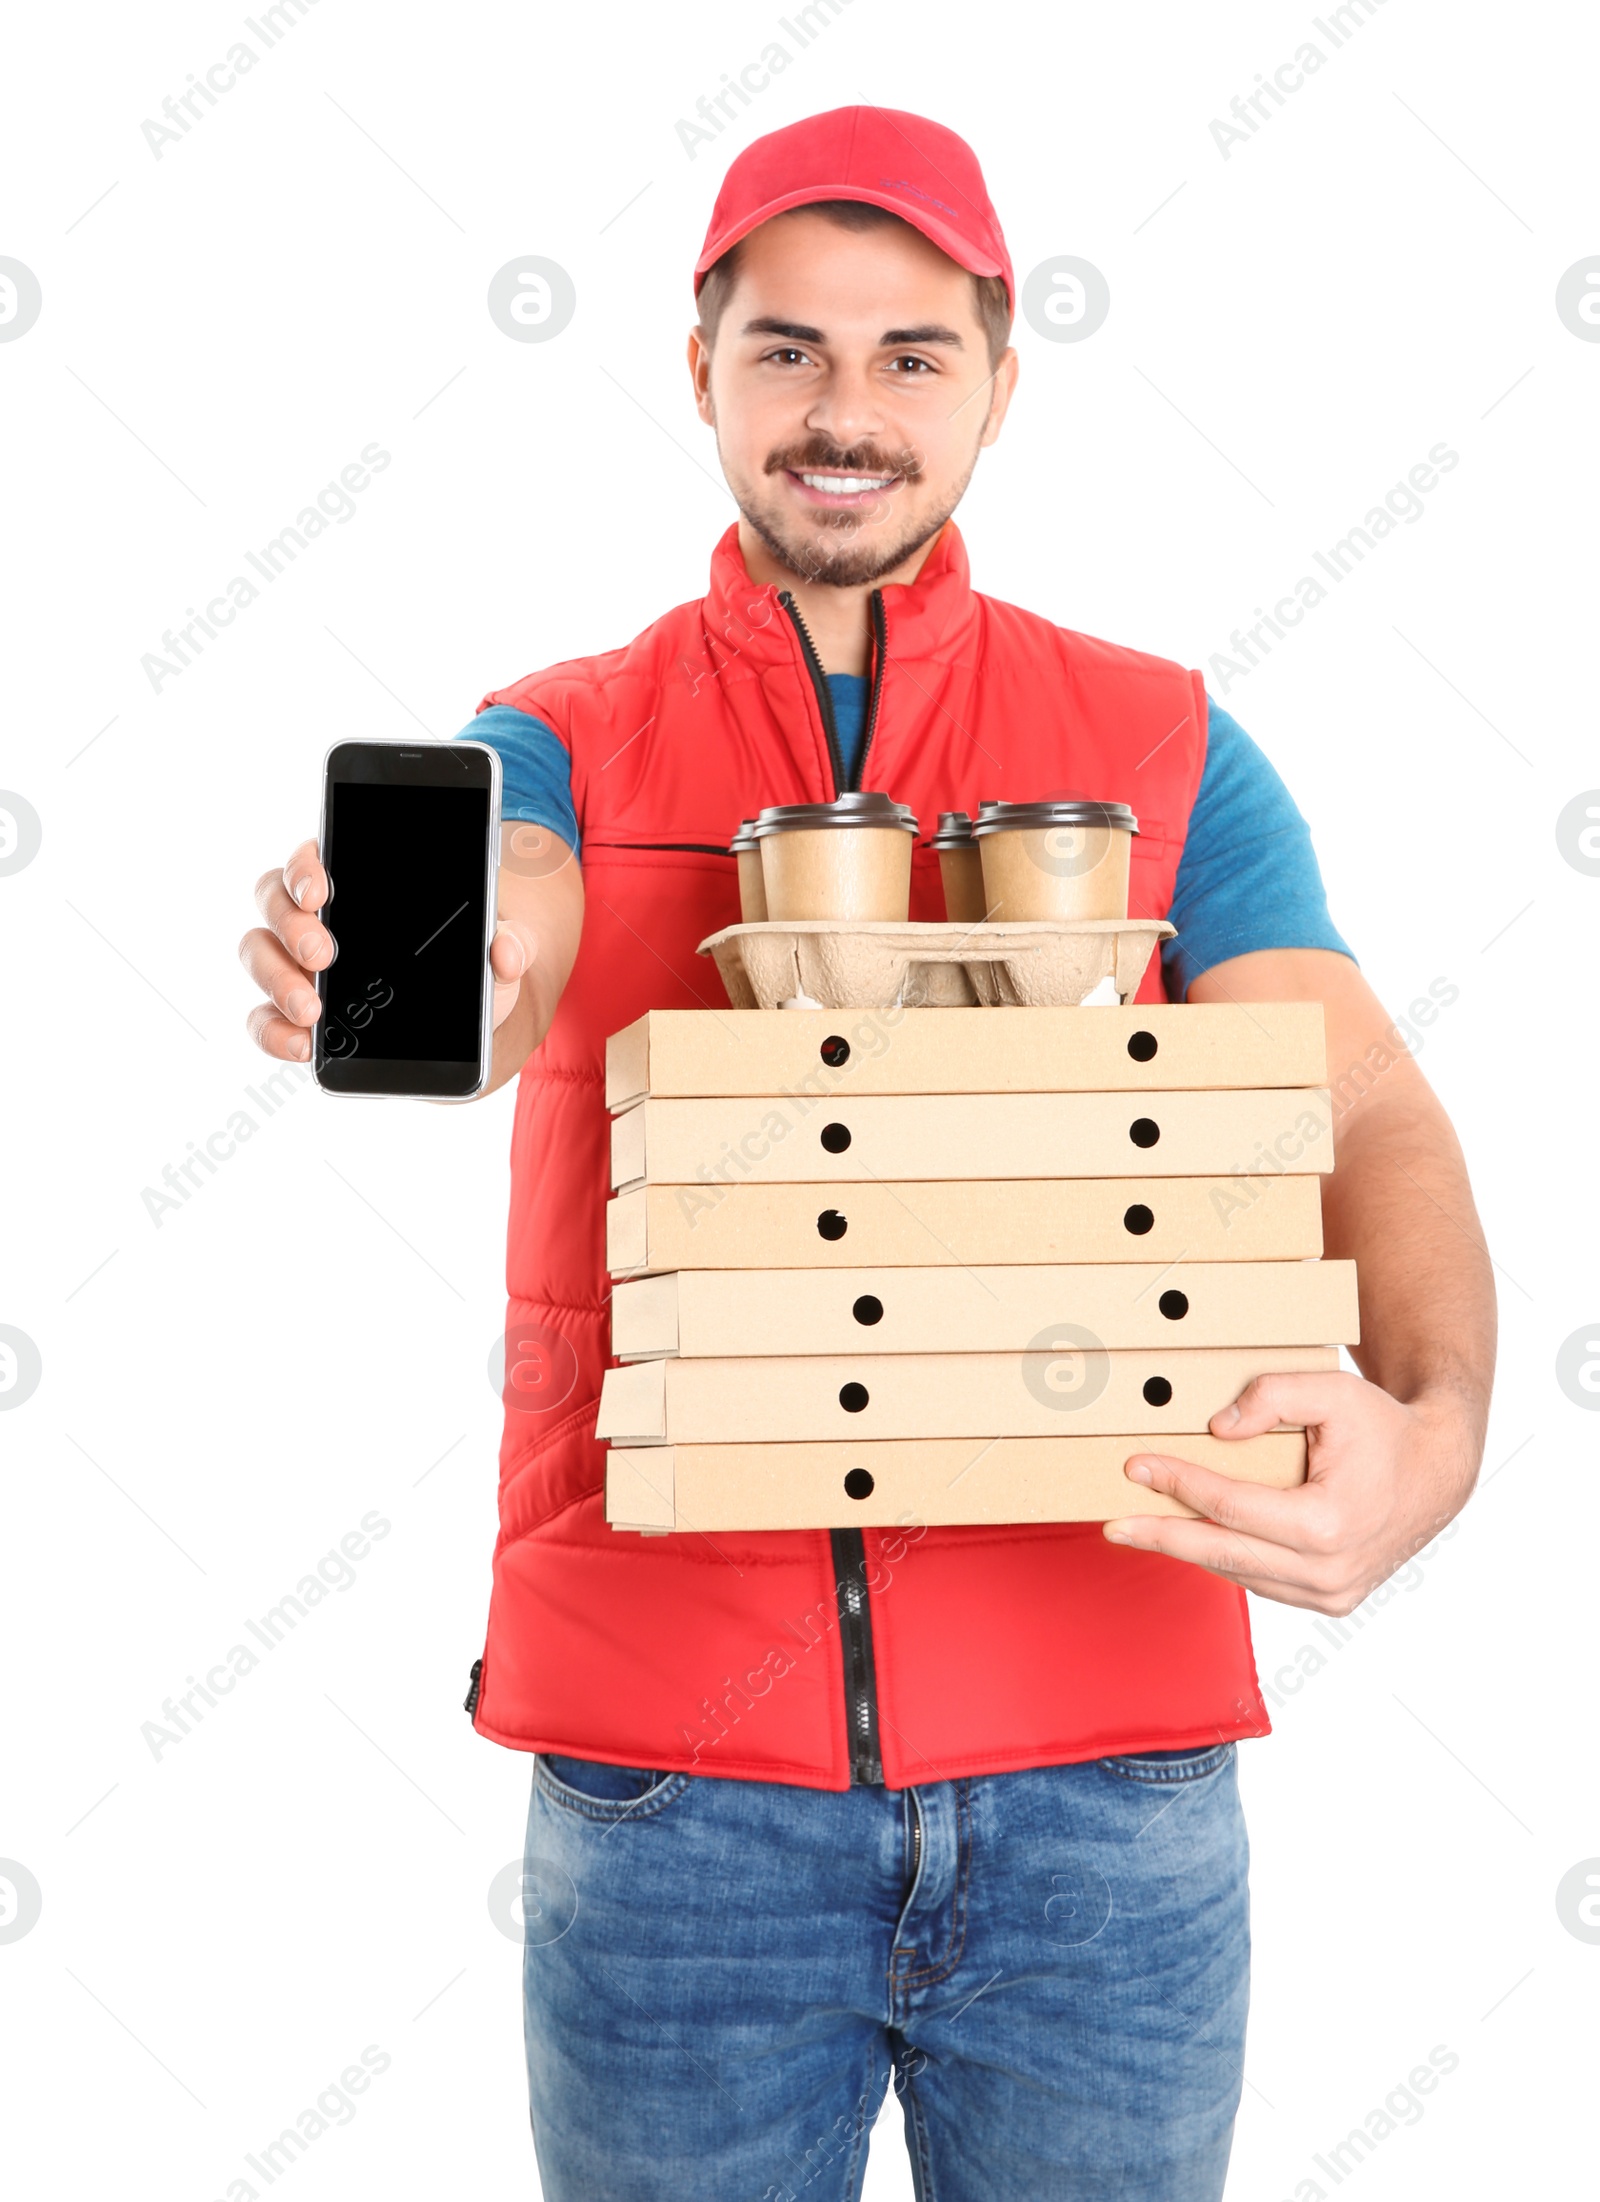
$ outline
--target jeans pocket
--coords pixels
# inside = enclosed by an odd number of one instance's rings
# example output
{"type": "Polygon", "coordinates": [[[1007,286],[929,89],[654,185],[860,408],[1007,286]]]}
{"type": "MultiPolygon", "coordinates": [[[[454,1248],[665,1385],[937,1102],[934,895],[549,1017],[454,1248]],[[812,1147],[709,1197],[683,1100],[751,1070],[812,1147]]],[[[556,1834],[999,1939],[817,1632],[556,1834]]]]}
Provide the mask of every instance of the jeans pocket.
{"type": "Polygon", "coordinates": [[[1155,1785],[1190,1782],[1202,1779],[1220,1770],[1235,1757],[1236,1744],[1230,1742],[1195,1750],[1160,1752],[1105,1758],[1098,1762],[1107,1773],[1122,1780],[1155,1785]]]}
{"type": "Polygon", "coordinates": [[[596,1821],[618,1821],[655,1814],[684,1793],[691,1777],[680,1773],[665,1773],[541,1752],[534,1759],[534,1785],[549,1802],[566,1811],[596,1821]]]}

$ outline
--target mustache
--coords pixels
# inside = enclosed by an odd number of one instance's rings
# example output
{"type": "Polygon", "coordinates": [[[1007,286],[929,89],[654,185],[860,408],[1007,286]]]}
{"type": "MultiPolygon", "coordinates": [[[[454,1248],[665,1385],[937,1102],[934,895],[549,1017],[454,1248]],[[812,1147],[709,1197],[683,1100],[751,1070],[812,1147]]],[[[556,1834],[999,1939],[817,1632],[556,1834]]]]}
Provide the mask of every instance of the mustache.
{"type": "Polygon", "coordinates": [[[818,435],[801,443],[779,448],[768,455],[763,471],[769,475],[778,471],[883,474],[910,482],[920,480],[923,470],[919,455],[908,446],[890,454],[871,442],[860,442],[846,448],[818,435]]]}

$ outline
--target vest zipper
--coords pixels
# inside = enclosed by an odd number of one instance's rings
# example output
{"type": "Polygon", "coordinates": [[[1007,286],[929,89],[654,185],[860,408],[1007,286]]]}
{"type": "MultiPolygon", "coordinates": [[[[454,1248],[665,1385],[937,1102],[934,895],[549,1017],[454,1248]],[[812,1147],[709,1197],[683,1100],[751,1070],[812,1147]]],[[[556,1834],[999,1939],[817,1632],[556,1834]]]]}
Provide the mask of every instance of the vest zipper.
{"type": "Polygon", "coordinates": [[[814,691],[829,748],[835,797],[849,789],[858,792],[877,722],[886,657],[886,617],[881,590],[871,591],[870,608],[875,647],[872,680],[864,732],[854,775],[846,781],[833,698],[814,642],[791,592],[780,591],[777,599],[793,623],[814,691]]]}
{"type": "Polygon", "coordinates": [[[833,699],[813,640],[791,592],[783,590],[778,593],[778,600],[794,626],[801,650],[802,657],[812,684],[828,745],[835,797],[845,790],[845,778],[833,699]]]}
{"type": "MultiPolygon", "coordinates": [[[[860,1530],[831,1531],[832,1556],[836,1575],[852,1784],[882,1785],[882,1773],[864,1541],[860,1530]]],[[[867,720],[855,775],[846,783],[834,704],[819,655],[792,593],[783,589],[777,599],[794,625],[803,660],[812,684],[829,749],[835,798],[849,787],[858,789],[877,719],[886,655],[886,625],[881,592],[874,589],[870,602],[875,645],[873,676],[867,720]]]]}
{"type": "Polygon", "coordinates": [[[470,1716],[475,1714],[481,1691],[481,1685],[484,1666],[484,1660],[480,1658],[473,1662],[470,1671],[469,1690],[463,1707],[470,1716]]]}
{"type": "Polygon", "coordinates": [[[881,1785],[883,1778],[879,1746],[877,1704],[864,1545],[860,1530],[831,1531],[832,1556],[836,1574],[852,1784],[881,1785]]]}
{"type": "Polygon", "coordinates": [[[868,709],[854,783],[858,790],[862,785],[866,764],[876,727],[887,655],[886,638],[886,614],[881,590],[874,589],[869,600],[874,640],[874,662],[868,709]]]}

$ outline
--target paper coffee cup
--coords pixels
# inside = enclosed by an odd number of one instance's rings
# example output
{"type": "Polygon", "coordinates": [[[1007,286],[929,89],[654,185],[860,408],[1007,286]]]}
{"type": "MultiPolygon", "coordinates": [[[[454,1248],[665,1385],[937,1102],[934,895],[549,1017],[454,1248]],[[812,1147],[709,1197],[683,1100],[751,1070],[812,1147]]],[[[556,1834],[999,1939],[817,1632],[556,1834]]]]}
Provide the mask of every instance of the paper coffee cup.
{"type": "Polygon", "coordinates": [[[908,920],[911,854],[917,828],[914,814],[882,793],[850,792],[829,803],[776,806],[761,811],[756,822],[768,919],[775,922],[818,920],[904,923],[908,920]]]}
{"type": "Polygon", "coordinates": [[[742,923],[766,922],[767,917],[764,878],[759,843],[754,831],[754,819],[745,819],[730,843],[729,850],[736,857],[742,923]]]}
{"type": "Polygon", "coordinates": [[[1116,802],[1092,801],[985,803],[972,831],[980,849],[987,918],[991,922],[1123,920],[1127,918],[1131,841],[1139,826],[1129,806],[1116,802]]]}
{"type": "Polygon", "coordinates": [[[939,829],[931,844],[938,855],[947,921],[954,923],[983,923],[987,907],[983,881],[981,852],[974,838],[970,814],[957,811],[939,814],[939,829]]]}

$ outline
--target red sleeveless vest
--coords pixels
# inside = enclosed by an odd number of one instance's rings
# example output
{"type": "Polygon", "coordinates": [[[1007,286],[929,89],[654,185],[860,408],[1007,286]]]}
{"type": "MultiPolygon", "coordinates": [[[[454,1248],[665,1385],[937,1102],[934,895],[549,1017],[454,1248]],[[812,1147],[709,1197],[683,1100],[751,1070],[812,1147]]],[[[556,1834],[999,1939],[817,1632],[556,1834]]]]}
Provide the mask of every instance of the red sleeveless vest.
{"type": "MultiPolygon", "coordinates": [[[[522,1071],[513,1130],[508,1262],[510,1325],[539,1326],[561,1374],[545,1412],[508,1411],[501,1454],[500,1517],[487,1641],[473,1704],[476,1728],[501,1744],[644,1766],[840,1789],[859,1778],[862,1682],[871,1693],[882,1777],[890,1787],[1268,1733],[1241,1590],[1193,1566],[1107,1544],[1096,1524],[851,1531],[866,1611],[858,1623],[840,1593],[839,1548],[828,1531],[644,1538],[603,1521],[604,1447],[593,1434],[610,1333],[603,1216],[610,1185],[604,1040],[651,1007],[725,1007],[717,973],[696,942],[739,917],[734,860],[723,852],[739,820],[766,805],[830,799],[836,792],[827,732],[799,633],[774,588],[751,583],[731,527],[714,552],[708,596],[672,610],[622,650],[544,670],[484,699],[535,714],[568,746],[587,900],[579,954],[549,1033],[522,1071]]],[[[1200,674],[1075,633],[971,590],[963,541],[950,523],[912,586],[884,589],[878,699],[862,776],[917,812],[911,917],[943,918],[937,860],[926,844],[939,810],[1066,793],[1124,800],[1136,811],[1131,907],[1165,915],[1206,751],[1205,697],[1200,674]]],[[[1154,958],[1138,998],[1165,998],[1154,958]]]]}

